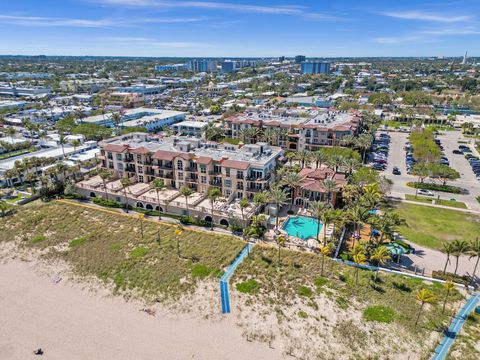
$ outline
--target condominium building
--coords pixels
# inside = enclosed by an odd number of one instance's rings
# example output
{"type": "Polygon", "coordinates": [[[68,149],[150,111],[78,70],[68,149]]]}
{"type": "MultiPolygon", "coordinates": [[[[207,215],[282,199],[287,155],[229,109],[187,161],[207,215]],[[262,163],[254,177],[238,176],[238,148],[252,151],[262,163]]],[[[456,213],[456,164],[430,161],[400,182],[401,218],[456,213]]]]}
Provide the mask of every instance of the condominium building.
{"type": "Polygon", "coordinates": [[[307,62],[302,62],[301,65],[301,73],[304,74],[330,74],[330,63],[326,62],[309,61],[307,62]]]}
{"type": "Polygon", "coordinates": [[[298,55],[296,56],[295,57],[295,63],[299,64],[306,61],[306,57],[303,55],[298,55]]]}
{"type": "MultiPolygon", "coordinates": [[[[339,111],[335,111],[324,109],[280,109],[268,110],[261,108],[249,108],[245,113],[235,115],[225,119],[225,132],[227,136],[234,138],[242,139],[244,136],[245,129],[255,128],[259,128],[259,134],[268,129],[282,129],[277,140],[271,142],[287,150],[295,151],[308,150],[313,151],[318,149],[323,146],[339,146],[343,145],[342,139],[346,136],[357,134],[361,120],[360,112],[339,111]]],[[[257,140],[261,135],[249,140],[257,140]]]]}
{"type": "Polygon", "coordinates": [[[187,68],[189,71],[198,72],[213,72],[217,70],[217,61],[208,59],[193,59],[195,60],[190,60],[187,64],[187,68]]]}
{"type": "Polygon", "coordinates": [[[283,149],[260,142],[254,145],[248,145],[242,146],[203,141],[199,139],[187,137],[172,137],[164,138],[153,136],[143,133],[132,133],[99,142],[101,166],[109,170],[119,177],[127,177],[132,178],[139,183],[149,183],[155,178],[162,178],[168,188],[179,189],[186,185],[197,192],[206,193],[210,187],[216,187],[220,189],[224,197],[229,199],[242,198],[252,199],[254,194],[267,189],[272,179],[272,173],[283,154],[283,149]]]}

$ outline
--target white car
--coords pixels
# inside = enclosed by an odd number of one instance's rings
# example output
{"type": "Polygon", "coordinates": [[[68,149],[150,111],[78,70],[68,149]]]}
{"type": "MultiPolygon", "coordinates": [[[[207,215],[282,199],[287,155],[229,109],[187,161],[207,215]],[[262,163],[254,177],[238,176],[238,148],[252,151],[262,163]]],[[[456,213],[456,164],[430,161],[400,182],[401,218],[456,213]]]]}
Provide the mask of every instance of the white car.
{"type": "Polygon", "coordinates": [[[432,196],[433,198],[434,194],[432,191],[431,191],[423,189],[419,189],[417,193],[420,195],[428,196],[432,196]]]}

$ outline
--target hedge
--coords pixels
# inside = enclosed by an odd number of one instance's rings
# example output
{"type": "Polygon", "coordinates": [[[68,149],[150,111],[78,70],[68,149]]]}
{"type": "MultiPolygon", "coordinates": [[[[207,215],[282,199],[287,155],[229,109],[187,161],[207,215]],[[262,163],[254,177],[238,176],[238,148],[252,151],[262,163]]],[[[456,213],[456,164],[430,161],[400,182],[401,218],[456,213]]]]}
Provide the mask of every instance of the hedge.
{"type": "Polygon", "coordinates": [[[439,270],[437,271],[433,271],[432,273],[432,277],[436,279],[445,280],[449,280],[453,282],[465,285],[467,285],[471,282],[468,276],[463,276],[449,272],[443,273],[443,270],[439,270]]]}
{"type": "Polygon", "coordinates": [[[437,184],[431,183],[409,182],[408,181],[407,186],[414,188],[428,190],[439,191],[451,193],[458,194],[464,193],[464,190],[462,188],[454,186],[437,184]]]}
{"type": "Polygon", "coordinates": [[[92,198],[92,202],[98,205],[106,207],[117,208],[121,208],[125,206],[113,200],[109,199],[100,198],[94,197],[96,198],[92,198]]]}

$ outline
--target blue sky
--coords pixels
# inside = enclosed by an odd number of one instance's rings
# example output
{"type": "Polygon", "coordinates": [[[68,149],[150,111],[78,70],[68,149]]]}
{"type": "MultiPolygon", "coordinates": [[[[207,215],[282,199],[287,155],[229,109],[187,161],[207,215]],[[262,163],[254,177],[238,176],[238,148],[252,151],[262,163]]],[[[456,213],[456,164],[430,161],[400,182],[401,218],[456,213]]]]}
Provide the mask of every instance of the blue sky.
{"type": "Polygon", "coordinates": [[[0,12],[0,54],[94,55],[132,56],[272,56],[304,54],[308,56],[461,56],[467,49],[471,55],[480,55],[480,0],[400,0],[279,0],[275,1],[227,0],[223,1],[209,0],[190,1],[172,0],[3,0],[0,12]]]}

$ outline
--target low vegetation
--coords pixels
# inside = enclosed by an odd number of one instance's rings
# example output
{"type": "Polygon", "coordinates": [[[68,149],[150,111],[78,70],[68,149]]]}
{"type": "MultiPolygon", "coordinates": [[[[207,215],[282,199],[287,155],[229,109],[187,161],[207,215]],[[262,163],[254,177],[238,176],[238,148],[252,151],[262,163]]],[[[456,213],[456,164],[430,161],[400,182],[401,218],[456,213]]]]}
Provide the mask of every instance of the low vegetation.
{"type": "Polygon", "coordinates": [[[446,206],[457,208],[460,208],[467,209],[467,207],[465,203],[452,200],[448,200],[438,199],[429,197],[410,195],[412,194],[406,194],[405,196],[406,200],[424,203],[428,203],[432,204],[433,202],[437,205],[446,206]]]}

